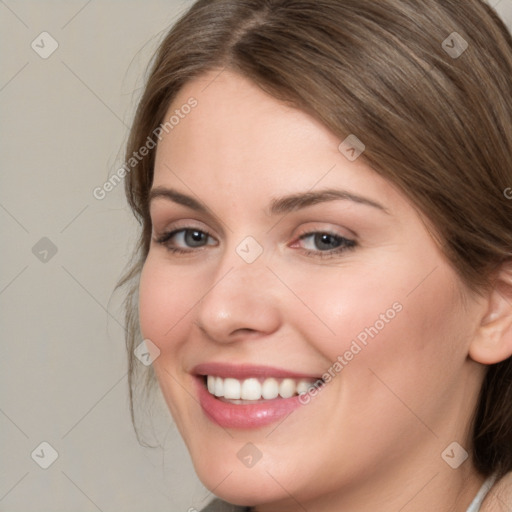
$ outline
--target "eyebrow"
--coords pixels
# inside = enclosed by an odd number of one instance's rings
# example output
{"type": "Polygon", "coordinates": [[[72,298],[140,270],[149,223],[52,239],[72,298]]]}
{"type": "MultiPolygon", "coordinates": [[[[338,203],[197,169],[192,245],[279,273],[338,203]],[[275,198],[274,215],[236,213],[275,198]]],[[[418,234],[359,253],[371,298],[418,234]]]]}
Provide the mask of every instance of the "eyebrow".
{"type": "MultiPolygon", "coordinates": [[[[268,211],[271,216],[283,214],[309,207],[317,204],[337,200],[348,200],[363,205],[375,208],[389,215],[389,211],[382,205],[372,200],[352,193],[344,190],[334,189],[326,189],[322,191],[298,193],[294,194],[272,199],[268,211]]],[[[210,214],[209,210],[204,204],[192,197],[177,191],[177,190],[164,187],[156,187],[150,190],[149,197],[149,202],[159,198],[164,198],[194,210],[206,214],[210,214]]]]}

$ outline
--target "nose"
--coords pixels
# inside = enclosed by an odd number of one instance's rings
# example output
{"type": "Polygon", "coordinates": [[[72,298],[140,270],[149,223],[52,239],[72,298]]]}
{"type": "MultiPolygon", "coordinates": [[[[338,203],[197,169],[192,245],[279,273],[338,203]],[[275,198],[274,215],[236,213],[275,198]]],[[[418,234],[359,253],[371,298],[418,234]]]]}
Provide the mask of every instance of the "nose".
{"type": "Polygon", "coordinates": [[[205,289],[205,294],[194,310],[196,317],[193,322],[212,340],[219,343],[231,343],[249,337],[256,337],[270,334],[279,328],[280,317],[277,281],[272,272],[266,267],[265,258],[261,257],[255,262],[247,263],[234,252],[229,257],[225,257],[205,289]]]}

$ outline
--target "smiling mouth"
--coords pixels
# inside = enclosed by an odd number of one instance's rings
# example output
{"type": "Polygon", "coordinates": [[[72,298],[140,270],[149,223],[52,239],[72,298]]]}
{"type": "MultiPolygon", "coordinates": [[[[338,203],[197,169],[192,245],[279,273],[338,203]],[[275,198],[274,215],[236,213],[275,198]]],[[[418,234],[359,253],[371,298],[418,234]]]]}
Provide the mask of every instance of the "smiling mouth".
{"type": "Polygon", "coordinates": [[[307,392],[325,383],[321,378],[315,379],[304,379],[264,377],[251,377],[243,379],[232,378],[230,377],[225,378],[214,375],[203,375],[203,381],[209,393],[224,402],[240,405],[279,399],[287,399],[307,392]]]}
{"type": "Polygon", "coordinates": [[[198,400],[204,414],[209,420],[224,428],[232,428],[249,429],[260,428],[281,420],[297,409],[309,403],[311,397],[318,395],[318,390],[327,384],[317,375],[291,371],[283,368],[246,364],[233,364],[218,362],[201,363],[190,370],[196,382],[198,400]]]}

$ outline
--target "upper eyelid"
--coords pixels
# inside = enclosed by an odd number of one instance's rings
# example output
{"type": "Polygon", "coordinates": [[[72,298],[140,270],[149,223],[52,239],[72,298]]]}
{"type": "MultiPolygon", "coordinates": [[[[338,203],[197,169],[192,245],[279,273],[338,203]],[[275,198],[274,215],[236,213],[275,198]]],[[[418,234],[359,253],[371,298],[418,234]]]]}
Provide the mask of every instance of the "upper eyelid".
{"type": "MultiPolygon", "coordinates": [[[[174,222],[168,223],[161,223],[165,225],[163,226],[171,225],[171,227],[162,227],[159,231],[163,234],[184,230],[195,230],[203,231],[206,233],[211,234],[211,230],[204,225],[201,221],[195,220],[179,220],[174,222]]],[[[156,222],[152,221],[152,227],[154,231],[155,223],[156,222]]]]}
{"type": "MultiPolygon", "coordinates": [[[[353,242],[357,242],[358,236],[346,236],[336,232],[336,230],[325,228],[326,229],[318,228],[310,228],[299,234],[294,236],[294,243],[308,237],[318,234],[325,234],[349,241],[353,242]]],[[[169,239],[180,233],[188,231],[199,231],[203,233],[208,237],[215,239],[217,238],[206,229],[188,225],[186,226],[176,226],[164,231],[164,232],[156,238],[160,239],[164,237],[169,239]]]]}
{"type": "MultiPolygon", "coordinates": [[[[205,223],[213,223],[215,231],[219,232],[221,235],[225,235],[225,229],[228,231],[232,231],[227,224],[218,217],[208,212],[205,213],[205,222],[193,217],[195,213],[199,218],[203,217],[202,212],[194,212],[192,209],[189,213],[193,216],[187,219],[185,214],[179,214],[180,220],[174,220],[169,222],[165,221],[165,224],[171,224],[173,225],[172,229],[165,229],[166,232],[173,231],[180,228],[175,228],[174,225],[181,222],[190,223],[207,226],[205,223]]],[[[164,224],[164,221],[159,219],[159,217],[166,218],[167,216],[167,210],[163,208],[162,213],[156,213],[160,211],[155,208],[158,201],[153,200],[149,206],[149,217],[153,227],[157,224],[164,224]]],[[[211,230],[208,228],[199,228],[202,230],[211,230]]],[[[171,203],[178,207],[179,205],[175,203],[171,203]]],[[[183,225],[188,229],[188,224],[183,225]]],[[[192,226],[193,229],[196,226],[192,226]]]]}
{"type": "MultiPolygon", "coordinates": [[[[178,224],[168,228],[161,229],[162,234],[167,234],[185,230],[194,230],[201,231],[213,237],[214,236],[209,228],[196,225],[186,224],[191,221],[180,221],[186,223],[181,226],[179,220],[178,224]]],[[[358,235],[348,228],[343,228],[351,233],[346,236],[340,233],[337,233],[335,228],[327,228],[317,227],[306,229],[299,235],[294,235],[300,237],[308,234],[317,233],[328,233],[345,238],[353,237],[357,239],[358,235]]],[[[312,221],[309,223],[326,224],[326,222],[312,221]]],[[[152,223],[152,227],[154,227],[154,223],[152,223]]],[[[199,221],[192,221],[195,222],[201,222],[199,221]]]]}
{"type": "MultiPolygon", "coordinates": [[[[306,214],[306,212],[319,206],[329,206],[333,204],[347,202],[352,204],[365,206],[381,212],[388,216],[393,216],[387,208],[372,200],[342,190],[326,189],[314,193],[310,192],[284,197],[279,200],[274,200],[270,215],[286,217],[290,214],[306,214]]],[[[207,207],[193,198],[174,190],[163,187],[157,187],[151,190],[149,208],[149,213],[152,223],[154,222],[152,211],[158,203],[169,204],[189,210],[193,214],[204,215],[208,222],[214,224],[217,231],[224,235],[226,230],[232,232],[228,224],[207,207]]],[[[352,236],[357,237],[357,234],[351,230],[352,236]]],[[[267,218],[270,213],[266,212],[267,218]]]]}

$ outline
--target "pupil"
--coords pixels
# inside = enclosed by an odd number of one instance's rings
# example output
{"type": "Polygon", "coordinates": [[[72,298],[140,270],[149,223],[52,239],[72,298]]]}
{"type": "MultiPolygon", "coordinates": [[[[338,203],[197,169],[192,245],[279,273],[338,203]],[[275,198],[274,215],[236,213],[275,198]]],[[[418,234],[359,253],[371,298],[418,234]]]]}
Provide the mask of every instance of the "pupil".
{"type": "Polygon", "coordinates": [[[193,245],[196,243],[200,243],[201,242],[204,234],[198,231],[190,231],[189,234],[189,241],[193,242],[190,244],[193,245]]]}
{"type": "Polygon", "coordinates": [[[322,235],[317,235],[317,241],[319,241],[319,245],[321,248],[322,244],[324,244],[328,247],[326,248],[332,248],[331,246],[336,244],[335,238],[331,236],[333,235],[325,234],[320,234],[322,235]],[[329,239],[330,241],[332,243],[329,243],[329,239]]]}

